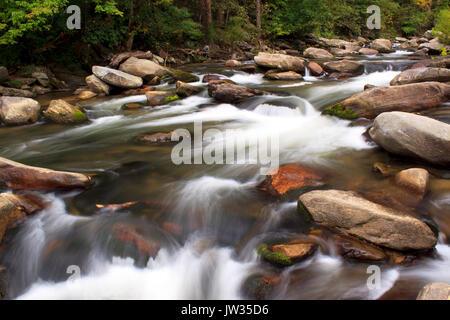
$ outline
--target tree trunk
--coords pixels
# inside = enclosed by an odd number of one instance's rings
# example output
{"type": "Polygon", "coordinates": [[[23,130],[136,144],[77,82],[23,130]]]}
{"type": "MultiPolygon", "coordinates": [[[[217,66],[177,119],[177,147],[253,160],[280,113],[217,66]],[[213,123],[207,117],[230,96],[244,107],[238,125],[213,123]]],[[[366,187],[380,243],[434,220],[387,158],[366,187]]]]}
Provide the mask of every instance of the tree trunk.
{"type": "Polygon", "coordinates": [[[256,24],[259,34],[261,31],[261,0],[256,0],[256,24]]]}
{"type": "Polygon", "coordinates": [[[205,25],[205,29],[206,39],[209,44],[211,43],[211,38],[210,36],[212,20],[212,13],[211,0],[204,0],[204,7],[205,25]]]}
{"type": "Polygon", "coordinates": [[[132,31],[133,25],[134,9],[134,5],[132,0],[130,4],[130,9],[128,25],[128,33],[129,31],[128,37],[126,43],[126,47],[127,51],[131,51],[133,46],[134,40],[134,31],[132,31]]]}

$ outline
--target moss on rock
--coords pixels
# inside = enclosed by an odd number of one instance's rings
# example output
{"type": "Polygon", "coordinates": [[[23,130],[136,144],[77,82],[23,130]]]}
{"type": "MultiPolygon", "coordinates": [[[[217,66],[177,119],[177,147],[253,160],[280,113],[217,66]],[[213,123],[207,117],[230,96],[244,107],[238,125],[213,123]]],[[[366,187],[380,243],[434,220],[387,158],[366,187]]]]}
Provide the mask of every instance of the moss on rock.
{"type": "Polygon", "coordinates": [[[283,254],[278,252],[274,252],[270,250],[267,244],[262,244],[257,248],[257,253],[260,255],[266,260],[278,266],[287,267],[285,266],[290,266],[293,264],[292,260],[283,254]]]}
{"type": "Polygon", "coordinates": [[[327,108],[322,112],[323,114],[335,116],[343,119],[347,119],[349,120],[358,118],[358,116],[353,110],[343,107],[341,103],[337,103],[327,108]]]}

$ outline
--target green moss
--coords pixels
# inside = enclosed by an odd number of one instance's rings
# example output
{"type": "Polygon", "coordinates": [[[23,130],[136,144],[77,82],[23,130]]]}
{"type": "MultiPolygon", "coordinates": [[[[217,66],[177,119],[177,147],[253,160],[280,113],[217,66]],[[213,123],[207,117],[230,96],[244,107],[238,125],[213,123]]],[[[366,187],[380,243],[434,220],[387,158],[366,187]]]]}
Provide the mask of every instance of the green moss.
{"type": "Polygon", "coordinates": [[[78,108],[73,114],[73,119],[78,122],[81,122],[87,120],[87,115],[80,110],[78,108]]]}
{"type": "Polygon", "coordinates": [[[310,213],[300,200],[298,200],[297,205],[297,209],[298,213],[304,217],[307,221],[312,221],[312,217],[310,213]]]}
{"type": "Polygon", "coordinates": [[[200,80],[199,77],[188,72],[183,71],[178,69],[170,69],[170,73],[171,72],[174,79],[187,83],[194,82],[196,82],[200,80]]]}
{"type": "Polygon", "coordinates": [[[179,98],[178,94],[175,94],[175,95],[168,97],[164,99],[164,103],[167,104],[171,102],[179,99],[179,98]]]}
{"type": "Polygon", "coordinates": [[[22,87],[23,83],[19,80],[11,80],[7,82],[7,85],[10,87],[20,89],[22,87]]]}
{"type": "Polygon", "coordinates": [[[263,257],[266,260],[278,266],[290,266],[293,264],[292,260],[283,254],[278,252],[274,252],[270,250],[269,249],[267,245],[268,244],[262,244],[257,248],[257,253],[263,257]]]}
{"type": "Polygon", "coordinates": [[[353,111],[344,107],[339,103],[336,103],[336,104],[327,108],[322,112],[323,114],[335,116],[344,119],[354,119],[358,118],[358,115],[353,111]]]}

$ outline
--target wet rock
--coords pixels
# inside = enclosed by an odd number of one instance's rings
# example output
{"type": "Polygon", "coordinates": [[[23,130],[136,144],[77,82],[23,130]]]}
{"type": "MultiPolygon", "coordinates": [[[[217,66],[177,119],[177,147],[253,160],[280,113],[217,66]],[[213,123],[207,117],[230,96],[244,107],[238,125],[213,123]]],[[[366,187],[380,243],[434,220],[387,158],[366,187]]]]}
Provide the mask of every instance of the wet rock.
{"type": "Polygon", "coordinates": [[[123,223],[117,223],[113,225],[112,229],[114,233],[114,238],[134,247],[138,250],[140,254],[145,256],[152,257],[156,257],[157,253],[158,253],[160,248],[160,244],[156,242],[150,240],[145,237],[140,229],[132,225],[127,224],[123,223]]]}
{"type": "Polygon", "coordinates": [[[359,117],[363,117],[371,119],[376,117],[380,113],[388,111],[398,111],[413,112],[438,107],[443,103],[448,101],[450,97],[450,85],[437,82],[425,82],[388,87],[378,87],[358,93],[343,101],[325,109],[322,113],[349,119],[354,119],[359,117]]]}
{"type": "Polygon", "coordinates": [[[324,72],[323,69],[318,63],[312,61],[308,63],[307,67],[308,67],[310,71],[313,76],[319,76],[324,72]]]}
{"type": "Polygon", "coordinates": [[[335,39],[319,38],[320,42],[322,42],[325,46],[341,48],[345,48],[345,46],[351,44],[351,43],[345,40],[339,39],[335,39]]]}
{"type": "Polygon", "coordinates": [[[36,96],[36,94],[29,90],[17,89],[16,88],[4,87],[0,86],[0,95],[12,97],[32,98],[36,96]]]}
{"type": "Polygon", "coordinates": [[[180,81],[177,81],[176,86],[176,92],[179,97],[188,97],[195,94],[199,93],[204,90],[202,89],[204,88],[194,86],[180,81]]]}
{"type": "Polygon", "coordinates": [[[248,66],[244,66],[239,69],[241,71],[251,74],[257,73],[258,69],[257,66],[253,65],[246,65],[248,66]]]}
{"type": "Polygon", "coordinates": [[[143,82],[142,78],[117,70],[99,66],[93,66],[92,69],[93,74],[101,80],[108,84],[121,88],[127,89],[131,89],[138,88],[142,86],[143,82]]]}
{"type": "Polygon", "coordinates": [[[61,99],[59,100],[52,100],[49,105],[47,109],[43,113],[44,117],[49,121],[61,124],[71,124],[80,123],[84,122],[88,120],[88,118],[84,110],[77,106],[74,106],[61,99]]]}
{"type": "Polygon", "coordinates": [[[379,54],[378,50],[367,48],[361,48],[358,52],[360,53],[358,54],[369,56],[373,55],[377,55],[379,54]]]}
{"type": "Polygon", "coordinates": [[[375,39],[370,45],[371,48],[376,50],[381,53],[388,53],[392,52],[392,44],[390,40],[384,39],[375,39]]]}
{"type": "Polygon", "coordinates": [[[251,276],[244,281],[243,288],[243,292],[245,297],[252,300],[256,299],[257,300],[263,300],[270,299],[274,291],[274,287],[280,283],[281,279],[280,275],[270,275],[272,274],[264,275],[260,274],[256,274],[251,276]]]}
{"type": "Polygon", "coordinates": [[[97,93],[94,92],[89,90],[83,90],[79,92],[78,97],[79,99],[83,100],[87,100],[97,96],[97,93]]]}
{"type": "Polygon", "coordinates": [[[300,239],[284,244],[279,244],[270,246],[263,244],[258,247],[258,254],[262,256],[264,260],[265,260],[277,266],[284,267],[289,266],[300,261],[304,260],[309,257],[314,253],[318,246],[315,242],[311,240],[306,240],[300,239]]]}
{"type": "Polygon", "coordinates": [[[109,85],[104,82],[94,75],[89,75],[85,80],[87,85],[93,92],[100,93],[104,93],[105,95],[109,95],[111,89],[109,85]]]}
{"type": "Polygon", "coordinates": [[[24,165],[4,158],[0,158],[0,186],[15,189],[55,190],[56,189],[73,189],[86,188],[91,186],[92,182],[90,177],[84,174],[59,171],[24,165]]]}
{"type": "Polygon", "coordinates": [[[168,132],[170,133],[158,133],[141,135],[138,139],[138,142],[145,143],[160,143],[169,142],[173,141],[171,139],[173,132],[168,132]]]}
{"type": "Polygon", "coordinates": [[[330,51],[333,56],[340,57],[344,57],[349,56],[356,53],[354,52],[356,51],[350,50],[337,48],[334,48],[330,49],[330,51]]]}
{"type": "Polygon", "coordinates": [[[0,66],[0,83],[7,81],[9,78],[9,76],[7,68],[3,66],[0,66]]]}
{"type": "Polygon", "coordinates": [[[363,88],[363,91],[371,89],[377,87],[375,85],[367,84],[365,84],[363,88]]]}
{"type": "Polygon", "coordinates": [[[306,210],[315,222],[325,227],[338,230],[343,233],[357,237],[380,246],[402,251],[428,249],[434,247],[437,242],[437,238],[429,226],[414,217],[397,212],[391,209],[372,202],[363,198],[354,192],[335,190],[316,190],[301,195],[299,199],[299,210],[302,211],[306,210]]]}
{"type": "Polygon", "coordinates": [[[209,75],[205,75],[202,80],[203,83],[207,83],[214,80],[222,80],[222,77],[218,75],[214,75],[208,74],[209,75]]]}
{"type": "Polygon", "coordinates": [[[410,168],[412,169],[403,170],[398,173],[395,177],[395,181],[398,185],[402,186],[411,191],[418,194],[419,196],[423,197],[426,193],[428,189],[429,179],[429,174],[427,170],[420,168],[410,168]]]}
{"type": "Polygon", "coordinates": [[[28,98],[14,97],[4,96],[0,98],[0,119],[4,124],[9,125],[22,125],[27,124],[34,123],[39,120],[41,107],[39,103],[32,99],[28,98]]]}
{"type": "Polygon", "coordinates": [[[409,69],[402,72],[392,79],[390,83],[391,86],[407,84],[414,83],[434,81],[441,82],[450,82],[450,69],[440,68],[427,68],[419,68],[409,69]]]}
{"type": "Polygon", "coordinates": [[[145,93],[147,99],[150,106],[155,106],[167,104],[171,102],[179,99],[178,95],[173,93],[174,92],[162,91],[149,91],[145,93]]]}
{"type": "Polygon", "coordinates": [[[450,285],[446,283],[438,282],[434,282],[428,284],[422,288],[417,297],[417,300],[450,300],[450,285]]]}
{"type": "Polygon", "coordinates": [[[439,68],[445,68],[449,69],[450,67],[450,56],[439,56],[441,57],[436,57],[436,58],[430,61],[430,67],[439,68]]]}
{"type": "Polygon", "coordinates": [[[139,59],[135,57],[129,57],[125,62],[121,64],[119,70],[120,70],[126,73],[146,79],[151,79],[156,76],[161,77],[171,74],[169,70],[152,61],[144,59],[139,59]]]}
{"type": "Polygon", "coordinates": [[[395,169],[388,165],[384,164],[380,162],[376,162],[373,166],[373,171],[380,173],[383,177],[387,177],[395,175],[398,171],[399,170],[395,169]]]}
{"type": "Polygon", "coordinates": [[[208,87],[208,92],[210,96],[219,101],[227,103],[231,103],[240,101],[240,100],[252,97],[256,95],[262,95],[263,93],[259,90],[247,88],[247,87],[220,81],[216,82],[214,81],[210,81],[208,87]]]}
{"type": "Polygon", "coordinates": [[[269,172],[265,179],[258,188],[274,196],[281,196],[286,194],[291,191],[307,187],[315,187],[323,185],[323,177],[314,170],[306,166],[297,164],[288,164],[283,166],[282,166],[274,173],[269,172]]]}
{"type": "Polygon", "coordinates": [[[187,83],[197,82],[201,79],[197,76],[193,74],[182,70],[176,69],[170,69],[171,74],[173,78],[177,81],[181,81],[187,83]]]}
{"type": "Polygon", "coordinates": [[[445,47],[446,46],[438,42],[427,42],[419,45],[419,49],[427,49],[430,55],[431,54],[441,54],[443,50],[445,47]]]}
{"type": "Polygon", "coordinates": [[[14,78],[6,82],[6,85],[11,88],[19,89],[23,89],[26,90],[26,88],[30,88],[30,86],[36,82],[36,79],[34,78],[26,78],[14,77],[14,78]]]}
{"type": "Polygon", "coordinates": [[[144,52],[142,51],[136,51],[132,52],[125,52],[117,54],[114,55],[110,60],[110,62],[109,67],[113,68],[117,68],[124,61],[131,57],[133,57],[141,59],[153,59],[153,54],[149,51],[144,52]]]}
{"type": "Polygon", "coordinates": [[[338,253],[348,259],[356,260],[371,261],[384,261],[388,258],[383,249],[375,245],[348,235],[342,234],[334,235],[334,242],[337,247],[338,253]]]}
{"type": "Polygon", "coordinates": [[[153,91],[154,89],[154,87],[150,86],[144,86],[144,87],[136,89],[130,89],[123,92],[121,93],[124,95],[143,95],[150,91],[153,91]]]}
{"type": "Polygon", "coordinates": [[[331,53],[324,49],[310,47],[305,50],[303,54],[306,58],[315,59],[331,59],[334,57],[331,53]]]}
{"type": "Polygon", "coordinates": [[[407,42],[408,40],[407,38],[401,37],[395,37],[395,41],[403,43],[403,42],[407,42]]]}
{"type": "Polygon", "coordinates": [[[424,57],[428,56],[428,54],[429,50],[425,48],[421,48],[423,49],[418,50],[411,54],[411,56],[416,57],[416,56],[419,57],[424,57]]]}
{"type": "Polygon", "coordinates": [[[121,109],[124,110],[132,110],[139,109],[145,106],[145,104],[136,102],[129,102],[131,103],[126,103],[121,106],[121,109]]]}
{"type": "Polygon", "coordinates": [[[340,73],[344,73],[354,75],[361,75],[364,71],[364,66],[361,62],[350,60],[340,60],[338,61],[333,61],[324,63],[324,70],[330,73],[334,73],[335,72],[340,73]]]}
{"type": "Polygon", "coordinates": [[[20,204],[20,199],[16,196],[12,194],[2,193],[0,196],[0,243],[1,243],[7,229],[9,229],[17,225],[19,221],[26,217],[26,213],[23,209],[20,204]]]}
{"type": "Polygon", "coordinates": [[[306,61],[299,57],[292,56],[281,54],[273,54],[261,52],[254,58],[255,63],[259,66],[270,69],[278,69],[282,71],[294,71],[299,73],[303,73],[305,69],[305,65],[306,61]]]}
{"type": "Polygon", "coordinates": [[[0,265],[0,300],[7,299],[8,297],[7,289],[8,287],[8,282],[7,269],[4,267],[0,265]]]}
{"type": "Polygon", "coordinates": [[[450,125],[427,117],[403,112],[387,112],[381,114],[375,119],[374,124],[369,133],[372,139],[384,149],[394,154],[410,157],[422,159],[435,164],[447,165],[450,164],[450,125]]]}
{"type": "Polygon", "coordinates": [[[45,88],[41,86],[37,85],[34,85],[32,88],[32,92],[36,95],[42,95],[47,94],[51,92],[51,89],[49,88],[45,88]]]}
{"type": "Polygon", "coordinates": [[[302,80],[303,79],[302,75],[292,71],[288,71],[284,72],[267,72],[264,77],[267,79],[272,80],[294,81],[302,80]]]}
{"type": "Polygon", "coordinates": [[[242,66],[242,63],[240,61],[234,60],[228,60],[227,62],[226,60],[225,67],[238,67],[242,66]]]}
{"type": "Polygon", "coordinates": [[[36,79],[41,86],[45,87],[49,87],[50,85],[50,80],[48,74],[44,72],[33,72],[32,75],[32,77],[36,79]]]}

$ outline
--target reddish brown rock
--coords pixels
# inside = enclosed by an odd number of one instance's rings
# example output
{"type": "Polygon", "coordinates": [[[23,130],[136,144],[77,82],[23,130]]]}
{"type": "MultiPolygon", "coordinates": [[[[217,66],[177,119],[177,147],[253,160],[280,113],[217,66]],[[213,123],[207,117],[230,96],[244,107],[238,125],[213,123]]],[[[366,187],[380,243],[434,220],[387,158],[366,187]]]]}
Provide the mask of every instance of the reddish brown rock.
{"type": "Polygon", "coordinates": [[[338,253],[346,258],[351,259],[367,261],[383,261],[387,259],[387,256],[383,250],[383,249],[375,245],[348,235],[340,234],[334,236],[334,240],[338,250],[338,253]]]}
{"type": "Polygon", "coordinates": [[[157,253],[159,252],[160,246],[159,244],[150,240],[145,238],[142,233],[140,229],[134,226],[122,223],[117,223],[113,225],[112,230],[113,230],[115,239],[117,239],[129,244],[134,245],[141,253],[152,257],[156,257],[157,253]]]}
{"type": "Polygon", "coordinates": [[[277,173],[267,175],[265,181],[258,188],[274,196],[281,196],[293,190],[306,187],[313,187],[323,185],[323,177],[314,170],[306,166],[297,164],[288,164],[278,168],[277,173]]]}
{"type": "Polygon", "coordinates": [[[69,189],[88,188],[92,183],[91,178],[85,174],[57,171],[24,165],[4,158],[0,158],[0,186],[2,186],[13,189],[42,189],[46,190],[63,189],[69,189]]]}
{"type": "Polygon", "coordinates": [[[312,75],[317,76],[321,75],[324,72],[322,67],[318,64],[317,63],[312,61],[313,62],[309,62],[307,66],[309,69],[312,75]]]}
{"type": "Polygon", "coordinates": [[[429,179],[429,174],[427,170],[420,168],[412,168],[410,169],[404,170],[400,172],[396,175],[395,180],[396,184],[403,186],[408,189],[422,197],[425,195],[428,189],[429,179]]]}

